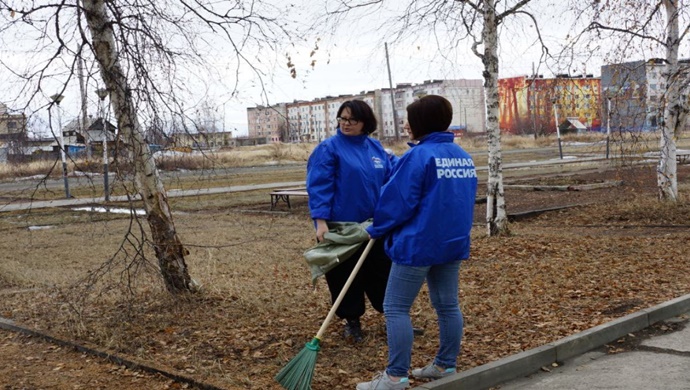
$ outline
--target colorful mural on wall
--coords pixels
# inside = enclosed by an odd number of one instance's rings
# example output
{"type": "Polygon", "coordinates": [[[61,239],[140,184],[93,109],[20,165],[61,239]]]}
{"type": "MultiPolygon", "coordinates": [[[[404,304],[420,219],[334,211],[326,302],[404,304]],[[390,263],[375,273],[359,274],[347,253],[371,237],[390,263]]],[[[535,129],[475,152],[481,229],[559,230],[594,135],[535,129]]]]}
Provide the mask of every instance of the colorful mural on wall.
{"type": "Polygon", "coordinates": [[[588,131],[601,131],[600,96],[601,84],[599,78],[588,77],[561,77],[546,79],[541,77],[535,78],[524,76],[498,79],[499,93],[499,126],[501,131],[512,134],[546,134],[556,133],[556,114],[562,131],[579,128],[573,124],[577,121],[586,127],[588,131]],[[569,122],[573,123],[571,127],[569,122]]]}

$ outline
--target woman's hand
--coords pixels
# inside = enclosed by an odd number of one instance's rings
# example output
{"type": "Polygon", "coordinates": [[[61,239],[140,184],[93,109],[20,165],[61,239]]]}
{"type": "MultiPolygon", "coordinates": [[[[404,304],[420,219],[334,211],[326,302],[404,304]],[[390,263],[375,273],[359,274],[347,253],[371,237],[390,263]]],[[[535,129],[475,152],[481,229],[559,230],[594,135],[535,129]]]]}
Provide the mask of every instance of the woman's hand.
{"type": "Polygon", "coordinates": [[[316,232],[317,242],[322,242],[324,239],[324,234],[329,231],[329,229],[326,220],[322,219],[316,219],[316,232]]]}

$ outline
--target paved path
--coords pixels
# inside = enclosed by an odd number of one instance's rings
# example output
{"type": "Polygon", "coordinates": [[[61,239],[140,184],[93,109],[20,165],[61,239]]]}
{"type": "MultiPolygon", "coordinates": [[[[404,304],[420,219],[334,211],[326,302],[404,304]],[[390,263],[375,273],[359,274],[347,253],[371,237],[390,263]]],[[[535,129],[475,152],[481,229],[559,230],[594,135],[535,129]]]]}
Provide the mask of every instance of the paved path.
{"type": "MultiPolygon", "coordinates": [[[[194,189],[188,190],[172,189],[167,191],[168,197],[174,197],[195,196],[246,191],[301,186],[305,185],[304,181],[287,182],[250,185],[210,188],[194,189]]],[[[45,201],[23,202],[13,202],[0,204],[0,212],[57,207],[99,204],[105,203],[104,197],[88,197],[84,198],[60,199],[45,201]]],[[[126,202],[130,199],[126,196],[111,196],[109,202],[126,202]]],[[[133,195],[131,199],[138,199],[139,195],[133,195]]]]}
{"type": "MultiPolygon", "coordinates": [[[[690,328],[685,327],[679,331],[664,335],[652,337],[643,341],[637,350],[610,355],[602,351],[595,351],[584,354],[567,362],[562,366],[547,372],[543,371],[528,378],[515,380],[499,388],[503,390],[541,390],[564,389],[576,390],[609,389],[643,390],[654,389],[673,390],[690,389],[690,328]]],[[[689,313],[677,319],[687,321],[689,313]]]]}
{"type": "Polygon", "coordinates": [[[420,385],[417,389],[451,390],[482,390],[492,388],[503,390],[602,390],[616,389],[635,390],[690,390],[690,327],[684,328],[690,318],[690,294],[653,307],[632,314],[540,347],[511,356],[462,372],[450,377],[420,385]],[[652,329],[652,325],[665,324],[670,328],[681,328],[675,332],[643,339],[639,346],[627,352],[608,354],[600,348],[607,344],[616,345],[618,340],[633,333],[652,329]],[[550,372],[541,369],[547,367],[550,372]]]}
{"type": "MultiPolygon", "coordinates": [[[[306,185],[304,181],[272,183],[223,187],[194,189],[187,190],[173,189],[166,190],[168,197],[172,197],[195,196],[265,189],[284,188],[302,186],[306,185]]],[[[0,212],[4,212],[55,207],[101,204],[105,202],[104,197],[87,197],[83,198],[59,199],[45,201],[19,202],[10,201],[0,204],[0,212]]],[[[502,165],[504,169],[526,169],[539,166],[559,165],[579,163],[588,163],[601,161],[605,162],[607,159],[600,157],[589,157],[579,158],[574,157],[570,158],[545,160],[506,164],[502,165]]],[[[110,196],[110,202],[127,202],[130,198],[126,196],[110,196]]],[[[488,166],[478,166],[477,171],[486,171],[488,166]]],[[[133,195],[130,199],[138,199],[139,195],[133,195]]]]}

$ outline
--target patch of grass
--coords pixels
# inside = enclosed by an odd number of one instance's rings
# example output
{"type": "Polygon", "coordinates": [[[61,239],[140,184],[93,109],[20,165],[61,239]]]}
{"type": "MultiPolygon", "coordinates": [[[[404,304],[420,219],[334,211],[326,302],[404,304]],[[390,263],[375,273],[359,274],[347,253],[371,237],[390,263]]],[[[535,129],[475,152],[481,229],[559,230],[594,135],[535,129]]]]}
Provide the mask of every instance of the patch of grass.
{"type": "Polygon", "coordinates": [[[50,173],[54,177],[58,177],[62,175],[61,163],[53,160],[38,160],[33,162],[13,164],[0,164],[0,180],[18,177],[26,177],[40,175],[46,175],[50,173]]]}

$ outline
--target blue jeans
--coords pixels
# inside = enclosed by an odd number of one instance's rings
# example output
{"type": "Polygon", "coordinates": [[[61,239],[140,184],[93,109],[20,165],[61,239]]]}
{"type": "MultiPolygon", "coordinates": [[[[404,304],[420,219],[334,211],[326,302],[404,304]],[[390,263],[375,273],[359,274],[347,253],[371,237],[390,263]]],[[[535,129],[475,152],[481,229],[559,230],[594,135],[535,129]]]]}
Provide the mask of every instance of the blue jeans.
{"type": "Polygon", "coordinates": [[[413,342],[413,329],[409,313],[412,305],[426,279],[431,302],[437,313],[440,332],[440,345],[434,363],[439,366],[445,368],[456,367],[456,361],[460,351],[460,345],[463,332],[463,319],[458,300],[458,282],[460,261],[431,266],[419,267],[392,264],[383,306],[386,321],[389,356],[387,372],[390,376],[407,377],[410,367],[413,342]]]}

